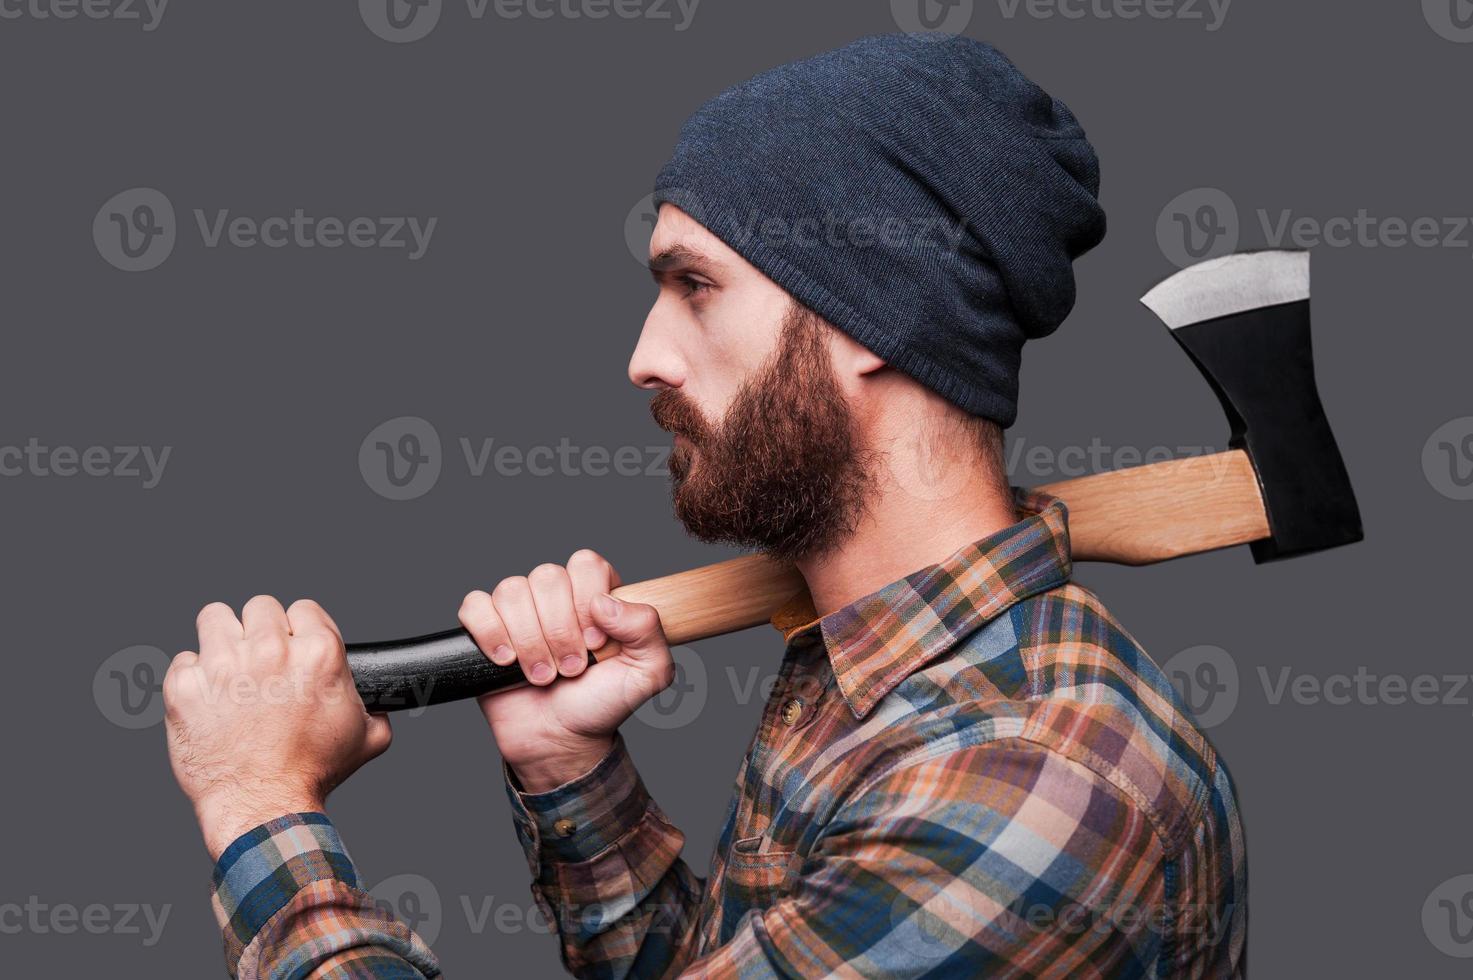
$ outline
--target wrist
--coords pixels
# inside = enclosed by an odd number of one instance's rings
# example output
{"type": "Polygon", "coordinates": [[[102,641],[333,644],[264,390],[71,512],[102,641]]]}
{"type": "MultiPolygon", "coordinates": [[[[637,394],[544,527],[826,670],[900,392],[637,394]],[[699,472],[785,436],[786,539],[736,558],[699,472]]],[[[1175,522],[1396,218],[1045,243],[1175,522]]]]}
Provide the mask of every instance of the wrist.
{"type": "Polygon", "coordinates": [[[195,812],[207,850],[212,860],[218,861],[222,853],[238,838],[254,828],[292,813],[325,812],[324,800],[314,794],[303,792],[282,792],[244,797],[238,794],[213,796],[195,801],[195,812]]]}
{"type": "Polygon", "coordinates": [[[614,747],[614,736],[606,736],[599,739],[589,740],[586,744],[533,760],[526,760],[508,764],[515,774],[524,792],[536,794],[548,791],[587,774],[608,756],[614,747]]]}

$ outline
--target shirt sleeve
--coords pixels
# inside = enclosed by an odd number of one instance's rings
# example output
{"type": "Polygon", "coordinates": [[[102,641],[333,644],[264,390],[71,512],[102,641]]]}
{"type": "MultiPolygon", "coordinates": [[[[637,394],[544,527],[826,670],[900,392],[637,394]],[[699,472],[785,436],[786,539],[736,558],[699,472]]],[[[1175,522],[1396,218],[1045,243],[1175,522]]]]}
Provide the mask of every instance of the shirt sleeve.
{"type": "Polygon", "coordinates": [[[563,965],[573,976],[606,978],[667,976],[694,943],[695,921],[705,883],[679,857],[685,838],[653,801],[632,762],[621,734],[617,734],[610,753],[585,774],[544,793],[525,793],[511,768],[502,764],[515,827],[533,875],[532,892],[538,907],[559,932],[563,965]]]}
{"type": "Polygon", "coordinates": [[[295,813],[263,824],[241,836],[222,853],[215,867],[212,906],[223,932],[227,966],[231,977],[376,978],[433,978],[441,975],[437,960],[425,943],[363,890],[355,867],[330,820],[322,813],[295,813]]]}
{"type": "Polygon", "coordinates": [[[729,943],[680,968],[680,977],[738,978],[843,976],[1031,976],[1046,977],[1143,975],[1160,950],[1149,913],[1161,910],[1161,853],[1150,823],[1128,797],[1086,767],[1033,744],[1010,740],[960,749],[932,749],[869,782],[840,807],[781,899],[764,909],[746,912],[729,943]]]}

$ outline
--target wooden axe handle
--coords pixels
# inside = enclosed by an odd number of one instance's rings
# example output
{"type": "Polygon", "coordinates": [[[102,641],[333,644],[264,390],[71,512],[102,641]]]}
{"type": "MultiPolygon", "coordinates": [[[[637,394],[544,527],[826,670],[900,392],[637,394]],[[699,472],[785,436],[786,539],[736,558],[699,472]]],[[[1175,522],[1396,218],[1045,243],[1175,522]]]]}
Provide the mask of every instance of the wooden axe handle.
{"type": "Polygon", "coordinates": [[[1063,500],[1068,508],[1072,556],[1077,561],[1102,561],[1130,565],[1142,565],[1264,539],[1272,534],[1255,468],[1245,451],[1233,450],[1224,453],[1189,457],[1084,477],[1037,488],[1063,500]]]}
{"type": "MultiPolygon", "coordinates": [[[[1190,457],[1045,485],[1037,489],[1062,499],[1068,507],[1072,557],[1076,560],[1141,565],[1268,538],[1270,530],[1257,477],[1249,457],[1239,449],[1220,454],[1190,457]]],[[[621,600],[655,606],[670,644],[687,643],[763,624],[782,606],[807,588],[796,568],[760,555],[752,555],[621,587],[612,593],[621,600]]],[[[498,666],[483,656],[463,629],[392,643],[349,645],[348,653],[357,686],[370,710],[394,710],[456,700],[526,684],[518,665],[498,666]]],[[[619,643],[611,641],[589,656],[594,663],[619,653],[619,643]]]]}
{"type": "MultiPolygon", "coordinates": [[[[1225,453],[1190,457],[1040,486],[1039,491],[1061,498],[1067,506],[1073,559],[1141,565],[1251,542],[1269,536],[1269,526],[1252,463],[1244,452],[1236,450],[1225,453]]],[[[754,555],[622,587],[613,594],[623,600],[656,606],[670,643],[685,643],[763,624],[784,603],[806,587],[794,566],[754,555]]]]}

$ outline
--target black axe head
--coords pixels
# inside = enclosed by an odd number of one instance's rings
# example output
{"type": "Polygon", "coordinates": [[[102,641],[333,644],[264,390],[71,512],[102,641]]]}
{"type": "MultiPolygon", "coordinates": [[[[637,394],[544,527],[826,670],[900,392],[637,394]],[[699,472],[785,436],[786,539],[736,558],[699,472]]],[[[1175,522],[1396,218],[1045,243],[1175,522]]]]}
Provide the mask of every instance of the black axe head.
{"type": "Polygon", "coordinates": [[[1155,287],[1141,301],[1165,323],[1217,393],[1231,425],[1230,447],[1246,451],[1255,466],[1272,536],[1252,544],[1254,559],[1260,563],[1354,543],[1364,536],[1351,482],[1320,400],[1313,365],[1310,324],[1310,255],[1303,251],[1257,251],[1226,256],[1186,268],[1155,287]]]}

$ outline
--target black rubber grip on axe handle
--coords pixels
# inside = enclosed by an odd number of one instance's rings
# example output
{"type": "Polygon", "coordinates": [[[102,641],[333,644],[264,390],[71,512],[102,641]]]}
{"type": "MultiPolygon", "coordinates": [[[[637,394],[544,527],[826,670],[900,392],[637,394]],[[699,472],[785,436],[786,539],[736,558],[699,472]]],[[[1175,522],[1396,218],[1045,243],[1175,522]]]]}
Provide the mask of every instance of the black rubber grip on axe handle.
{"type": "MultiPolygon", "coordinates": [[[[357,690],[369,713],[381,713],[414,709],[452,701],[467,699],[524,685],[529,682],[517,663],[505,666],[496,665],[483,653],[464,629],[455,630],[402,640],[347,645],[347,656],[357,690]]],[[[597,661],[590,653],[589,665],[597,661]]]]}

